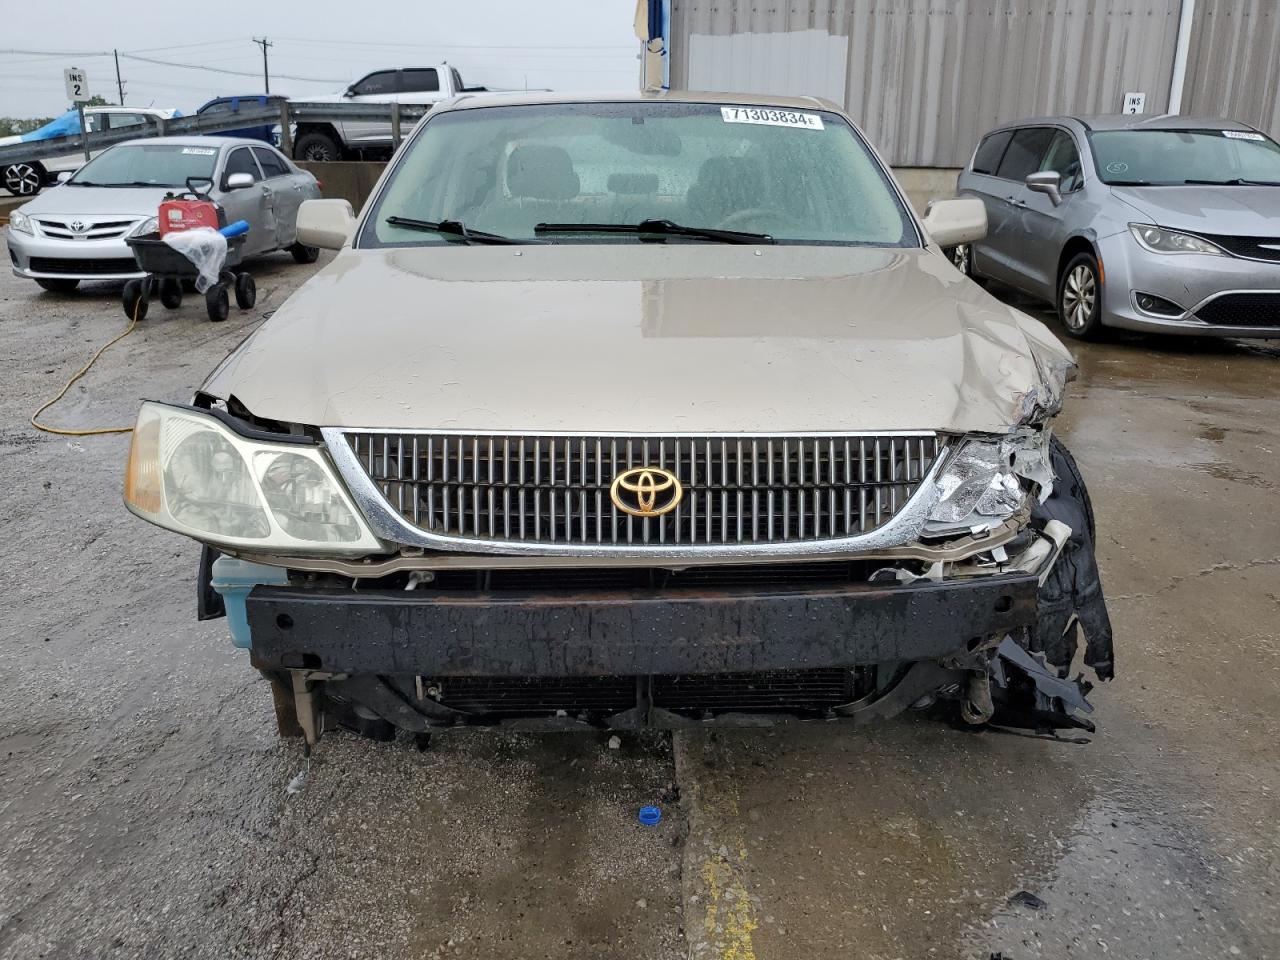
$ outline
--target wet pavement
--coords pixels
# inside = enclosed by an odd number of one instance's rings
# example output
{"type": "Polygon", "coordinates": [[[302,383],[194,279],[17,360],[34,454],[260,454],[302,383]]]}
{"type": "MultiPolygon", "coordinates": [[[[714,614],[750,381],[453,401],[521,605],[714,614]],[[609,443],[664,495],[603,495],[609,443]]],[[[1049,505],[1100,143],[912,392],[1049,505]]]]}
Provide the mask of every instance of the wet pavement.
{"type": "MultiPolygon", "coordinates": [[[[616,751],[602,737],[478,732],[436,737],[428,751],[331,733],[307,762],[296,743],[277,740],[268,691],[226,639],[224,623],[193,620],[195,546],[128,517],[118,499],[127,438],[36,435],[25,418],[124,323],[116,288],[101,285],[64,299],[0,276],[0,484],[3,488],[0,645],[0,957],[617,958],[1044,958],[1280,957],[1280,547],[1280,345],[1127,338],[1074,347],[1082,365],[1059,428],[1089,480],[1098,516],[1100,562],[1116,629],[1118,680],[1094,691],[1099,731],[1088,746],[959,729],[913,716],[865,729],[820,725],[771,730],[626,737],[616,751]],[[636,823],[637,807],[657,801],[667,814],[655,830],[636,823]]],[[[141,396],[184,401],[214,363],[313,270],[280,257],[258,267],[259,307],[215,327],[193,300],[176,313],[154,312],[45,418],[72,425],[128,424],[141,396]]]]}

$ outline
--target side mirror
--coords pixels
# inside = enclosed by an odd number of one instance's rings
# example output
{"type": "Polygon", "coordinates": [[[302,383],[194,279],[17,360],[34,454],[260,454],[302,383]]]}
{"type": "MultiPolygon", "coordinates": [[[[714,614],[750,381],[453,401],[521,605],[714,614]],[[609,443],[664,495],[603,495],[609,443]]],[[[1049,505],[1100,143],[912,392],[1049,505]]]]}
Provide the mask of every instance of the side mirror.
{"type": "Polygon", "coordinates": [[[978,241],[987,235],[987,215],[983,200],[967,197],[930,201],[922,222],[931,239],[938,245],[945,248],[978,241]]]}
{"type": "Polygon", "coordinates": [[[75,171],[61,171],[56,176],[56,182],[59,184],[66,183],[74,175],[75,171]]]}
{"type": "Polygon", "coordinates": [[[1026,187],[1031,191],[1042,193],[1048,196],[1052,202],[1056,206],[1062,202],[1061,187],[1061,175],[1055,171],[1043,171],[1030,174],[1025,178],[1026,187]]]}
{"type": "Polygon", "coordinates": [[[312,199],[303,201],[299,208],[296,224],[297,241],[304,245],[339,251],[349,240],[357,223],[351,203],[344,199],[312,199]]]}
{"type": "Polygon", "coordinates": [[[255,181],[251,173],[243,172],[238,172],[229,175],[226,179],[225,184],[225,189],[231,191],[253,187],[255,181]]]}
{"type": "Polygon", "coordinates": [[[345,89],[343,93],[343,97],[354,97],[356,94],[356,89],[354,84],[345,89]]]}

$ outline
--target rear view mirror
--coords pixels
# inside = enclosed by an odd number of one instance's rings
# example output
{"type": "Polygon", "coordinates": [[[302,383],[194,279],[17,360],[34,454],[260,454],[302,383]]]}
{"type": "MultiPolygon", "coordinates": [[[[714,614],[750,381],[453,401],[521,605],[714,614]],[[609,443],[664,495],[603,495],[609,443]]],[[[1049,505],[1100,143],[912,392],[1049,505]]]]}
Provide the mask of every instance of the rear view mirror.
{"type": "Polygon", "coordinates": [[[304,245],[333,250],[339,250],[349,241],[355,225],[355,216],[350,202],[344,199],[314,199],[303,201],[298,211],[296,231],[298,242],[304,245]]]}
{"type": "Polygon", "coordinates": [[[923,224],[930,237],[939,247],[950,247],[983,239],[987,233],[987,218],[984,202],[977,198],[967,197],[931,201],[927,208],[923,224]]]}
{"type": "Polygon", "coordinates": [[[232,191],[252,187],[255,181],[251,173],[244,172],[237,172],[229,175],[226,179],[226,189],[232,191]]]}
{"type": "Polygon", "coordinates": [[[1062,202],[1061,189],[1061,175],[1055,171],[1043,171],[1030,174],[1025,178],[1025,185],[1030,191],[1042,193],[1048,196],[1055,206],[1062,202]]]}

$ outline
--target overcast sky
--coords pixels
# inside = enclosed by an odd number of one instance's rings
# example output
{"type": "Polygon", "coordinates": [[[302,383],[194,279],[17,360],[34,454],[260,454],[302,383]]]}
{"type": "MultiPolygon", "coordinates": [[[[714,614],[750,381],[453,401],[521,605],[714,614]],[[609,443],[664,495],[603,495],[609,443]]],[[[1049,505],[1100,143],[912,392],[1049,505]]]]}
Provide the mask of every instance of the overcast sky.
{"type": "Polygon", "coordinates": [[[68,65],[87,70],[91,91],[117,103],[114,65],[109,51],[247,74],[240,76],[121,58],[126,104],[175,107],[189,113],[212,96],[262,91],[262,55],[252,38],[265,36],[275,44],[269,51],[272,92],[298,96],[336,91],[375,68],[432,64],[445,61],[458,68],[467,83],[511,88],[540,87],[567,90],[635,89],[639,44],[633,35],[634,0],[293,0],[222,0],[212,3],[161,3],[154,0],[53,0],[39,5],[38,16],[5,16],[0,34],[0,116],[52,116],[68,109],[61,70],[68,65]]]}

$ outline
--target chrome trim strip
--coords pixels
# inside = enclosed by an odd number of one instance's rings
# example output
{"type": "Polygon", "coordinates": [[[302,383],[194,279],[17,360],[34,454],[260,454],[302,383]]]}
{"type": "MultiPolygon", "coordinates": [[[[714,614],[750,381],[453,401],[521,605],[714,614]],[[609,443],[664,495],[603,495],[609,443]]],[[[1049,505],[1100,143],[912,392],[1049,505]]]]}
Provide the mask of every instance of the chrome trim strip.
{"type": "MultiPolygon", "coordinates": [[[[390,542],[427,549],[478,554],[535,556],[568,556],[662,560],[697,559],[707,557],[742,558],[821,557],[894,548],[917,539],[939,495],[935,482],[952,450],[947,437],[940,435],[937,459],[909,501],[881,527],[853,536],[821,540],[748,544],[613,545],[590,543],[511,541],[500,542],[432,534],[411,525],[395,511],[365,471],[344,434],[358,430],[350,427],[325,427],[321,430],[330,458],[374,534],[390,542]]],[[[935,436],[932,431],[896,431],[892,435],[935,436]]],[[[725,436],[789,436],[782,434],[726,434],[725,436]]],[[[577,433],[543,434],[537,436],[582,436],[577,433]]],[[[395,431],[406,433],[441,433],[447,431],[395,431]]],[[[481,431],[464,431],[463,436],[483,435],[481,431]]],[[[359,432],[383,432],[389,428],[375,428],[359,432]]],[[[495,435],[512,436],[517,431],[504,431],[495,435]]],[[[814,436],[812,432],[790,436],[814,436]]],[[[703,433],[680,435],[703,437],[703,433]]],[[[670,433],[648,435],[671,437],[670,433]]]]}
{"type": "MultiPolygon", "coordinates": [[[[1218,291],[1207,296],[1179,315],[1157,314],[1144,310],[1137,305],[1138,290],[1130,290],[1131,305],[1142,317],[1157,321],[1175,323],[1181,326],[1200,327],[1207,331],[1259,331],[1280,330],[1280,324],[1269,326],[1254,326],[1223,324],[1214,324],[1200,319],[1196,314],[1207,305],[1223,297],[1235,295],[1272,295],[1280,297],[1280,289],[1262,288],[1253,289],[1229,289],[1218,291]]],[[[1280,261],[1266,261],[1273,263],[1280,267],[1280,261]]]]}

